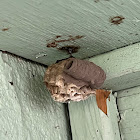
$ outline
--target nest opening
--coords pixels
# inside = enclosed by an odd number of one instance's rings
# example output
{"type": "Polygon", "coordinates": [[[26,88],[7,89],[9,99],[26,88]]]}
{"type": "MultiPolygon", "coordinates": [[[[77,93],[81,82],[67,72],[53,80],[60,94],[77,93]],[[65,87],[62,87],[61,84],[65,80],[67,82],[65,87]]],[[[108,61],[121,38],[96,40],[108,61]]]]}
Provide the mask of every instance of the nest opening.
{"type": "Polygon", "coordinates": [[[73,61],[70,61],[65,67],[66,69],[70,69],[73,63],[73,61]]]}

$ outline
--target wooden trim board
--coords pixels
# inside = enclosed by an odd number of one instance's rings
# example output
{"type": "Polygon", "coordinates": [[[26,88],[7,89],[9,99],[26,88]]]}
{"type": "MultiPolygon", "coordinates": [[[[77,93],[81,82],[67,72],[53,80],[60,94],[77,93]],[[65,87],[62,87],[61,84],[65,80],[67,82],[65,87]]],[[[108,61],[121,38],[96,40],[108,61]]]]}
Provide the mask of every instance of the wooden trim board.
{"type": "Polygon", "coordinates": [[[106,115],[100,110],[99,110],[97,106],[95,97],[91,97],[88,99],[84,101],[76,102],[71,102],[69,105],[70,119],[72,132],[72,136],[73,140],[120,140],[120,135],[118,125],[119,116],[116,105],[116,98],[115,96],[111,94],[110,96],[110,100],[111,101],[107,100],[108,111],[108,115],[106,115]]]}
{"type": "MultiPolygon", "coordinates": [[[[73,140],[120,140],[120,136],[118,127],[118,123],[119,117],[116,105],[116,98],[115,96],[111,94],[110,96],[111,100],[107,101],[108,111],[108,116],[107,116],[100,111],[97,106],[95,97],[92,97],[87,100],[75,103],[76,102],[71,102],[69,105],[70,119],[72,131],[73,140]]],[[[87,60],[93,62],[103,68],[107,75],[107,78],[102,88],[105,88],[110,89],[113,91],[118,91],[140,85],[140,43],[139,43],[126,47],[107,53],[96,56],[87,60]]]]}

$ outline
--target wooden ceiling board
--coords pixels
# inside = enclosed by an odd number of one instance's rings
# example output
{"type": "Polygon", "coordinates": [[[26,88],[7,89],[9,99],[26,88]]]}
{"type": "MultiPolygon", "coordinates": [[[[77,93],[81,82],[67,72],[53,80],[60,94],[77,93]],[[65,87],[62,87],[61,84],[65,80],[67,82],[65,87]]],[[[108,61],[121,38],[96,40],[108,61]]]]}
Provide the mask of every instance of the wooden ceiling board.
{"type": "Polygon", "coordinates": [[[18,55],[34,61],[48,65],[56,62],[56,60],[67,58],[69,55],[65,52],[57,49],[66,46],[74,46],[79,47],[78,52],[73,54],[76,58],[82,58],[80,59],[91,57],[103,53],[135,43],[140,41],[140,0],[74,0],[23,0],[11,0],[13,1],[5,0],[1,0],[0,9],[0,50],[7,51],[18,55]]]}

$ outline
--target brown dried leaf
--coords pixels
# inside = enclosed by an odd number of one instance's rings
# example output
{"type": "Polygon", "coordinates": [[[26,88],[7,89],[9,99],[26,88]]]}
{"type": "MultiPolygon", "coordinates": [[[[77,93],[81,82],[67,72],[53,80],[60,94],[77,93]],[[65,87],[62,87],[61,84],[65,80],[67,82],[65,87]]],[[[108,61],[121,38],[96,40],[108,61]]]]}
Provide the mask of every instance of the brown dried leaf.
{"type": "Polygon", "coordinates": [[[99,110],[100,108],[107,116],[107,107],[106,100],[108,97],[110,93],[110,91],[105,90],[101,89],[97,89],[96,92],[96,99],[99,110]]]}

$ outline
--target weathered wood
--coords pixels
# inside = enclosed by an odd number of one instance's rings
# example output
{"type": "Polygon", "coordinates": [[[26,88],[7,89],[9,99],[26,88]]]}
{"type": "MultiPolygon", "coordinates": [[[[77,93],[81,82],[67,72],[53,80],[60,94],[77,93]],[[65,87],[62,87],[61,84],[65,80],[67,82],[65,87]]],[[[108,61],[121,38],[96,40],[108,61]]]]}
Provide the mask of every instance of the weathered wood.
{"type": "Polygon", "coordinates": [[[140,9],[139,11],[140,4],[139,0],[101,0],[46,0],[25,0],[27,1],[12,0],[12,4],[10,0],[1,0],[0,7],[0,49],[5,50],[35,61],[48,65],[53,63],[57,60],[62,59],[68,57],[67,52],[62,52],[56,48],[46,48],[47,44],[57,37],[62,36],[62,38],[56,38],[60,41],[60,39],[67,40],[69,35],[74,36],[84,36],[83,38],[72,41],[66,41],[59,42],[57,47],[61,47],[67,45],[72,45],[80,47],[79,52],[73,55],[78,58],[85,58],[97,55],[98,54],[103,53],[140,41],[139,27],[140,15],[140,9]],[[119,25],[115,25],[114,22],[112,24],[110,19],[117,16],[123,17],[122,21],[119,25]]]}
{"type": "Polygon", "coordinates": [[[120,128],[121,136],[123,140],[139,140],[140,138],[140,86],[138,87],[133,88],[118,92],[118,95],[117,100],[119,112],[121,117],[120,123],[120,128]]]}
{"type": "Polygon", "coordinates": [[[118,126],[118,114],[116,106],[116,99],[111,93],[110,97],[110,101],[108,100],[107,99],[108,112],[108,116],[107,116],[100,110],[99,110],[97,106],[95,97],[91,97],[88,99],[84,101],[78,102],[72,102],[69,104],[70,118],[71,123],[72,133],[73,140],[120,140],[120,136],[118,126]]]}
{"type": "MultiPolygon", "coordinates": [[[[93,62],[98,65],[102,67],[105,71],[107,75],[107,78],[103,86],[105,88],[111,89],[114,91],[116,91],[128,88],[135,86],[140,85],[140,76],[139,78],[140,72],[140,44],[135,44],[124,48],[123,48],[104,54],[89,59],[89,61],[93,62]]],[[[111,128],[111,126],[107,125],[108,127],[101,132],[101,125],[103,125],[107,122],[102,118],[100,117],[96,103],[95,99],[94,98],[78,103],[71,103],[69,106],[71,123],[73,135],[74,140],[78,139],[83,139],[83,140],[87,137],[89,138],[87,139],[92,139],[94,137],[99,140],[103,137],[103,133],[106,133],[106,129],[111,128]],[[96,131],[98,128],[100,135],[98,134],[97,136],[96,131]],[[102,123],[99,122],[103,119],[102,123]],[[80,137],[80,132],[81,134],[84,133],[80,137]]],[[[108,107],[109,112],[111,112],[111,116],[112,115],[116,114],[113,108],[109,108],[113,105],[113,106],[116,106],[116,102],[108,102],[110,103],[108,107]]],[[[113,119],[115,121],[109,124],[115,124],[115,122],[117,127],[117,119],[114,119],[110,118],[110,123],[113,119]]],[[[108,137],[112,135],[110,134],[109,133],[108,137]]],[[[110,140],[114,140],[113,138],[110,140]]]]}
{"type": "Polygon", "coordinates": [[[137,44],[136,44],[123,48],[107,53],[89,59],[89,61],[93,62],[98,65],[102,67],[106,73],[107,74],[107,78],[103,86],[105,88],[111,89],[114,91],[116,91],[124,89],[129,88],[140,85],[140,43],[139,43],[137,44]]]}
{"type": "Polygon", "coordinates": [[[67,121],[64,104],[58,103],[53,101],[45,86],[43,82],[44,77],[45,67],[29,62],[22,59],[5,54],[0,53],[0,140],[70,140],[67,121]]]}

